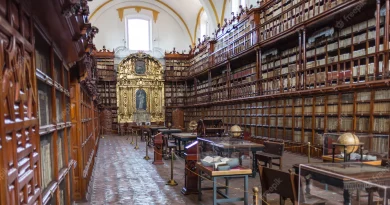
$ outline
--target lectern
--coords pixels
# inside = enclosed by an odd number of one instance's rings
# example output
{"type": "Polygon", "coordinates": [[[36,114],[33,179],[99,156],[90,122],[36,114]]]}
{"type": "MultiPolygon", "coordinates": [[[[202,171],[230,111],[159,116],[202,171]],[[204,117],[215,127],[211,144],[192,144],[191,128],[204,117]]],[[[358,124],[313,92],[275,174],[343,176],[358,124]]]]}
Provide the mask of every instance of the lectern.
{"type": "Polygon", "coordinates": [[[196,168],[196,164],[198,160],[198,141],[196,141],[185,147],[184,153],[185,165],[185,181],[184,186],[181,191],[181,193],[185,195],[192,194],[197,194],[198,192],[198,178],[196,168]]]}
{"type": "Polygon", "coordinates": [[[158,133],[154,138],[154,159],[153,164],[158,165],[164,164],[162,160],[162,155],[163,155],[162,151],[163,147],[163,135],[160,133],[158,133]]]}

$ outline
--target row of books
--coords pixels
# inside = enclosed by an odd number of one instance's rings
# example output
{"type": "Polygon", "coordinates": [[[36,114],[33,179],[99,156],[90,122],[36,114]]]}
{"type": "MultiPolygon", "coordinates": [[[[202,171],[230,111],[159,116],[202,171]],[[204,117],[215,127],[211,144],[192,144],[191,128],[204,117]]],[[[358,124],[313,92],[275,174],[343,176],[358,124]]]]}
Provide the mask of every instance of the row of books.
{"type": "Polygon", "coordinates": [[[41,136],[40,139],[40,148],[41,174],[41,182],[42,190],[44,190],[47,188],[51,181],[53,181],[54,177],[53,172],[54,174],[53,166],[53,162],[52,155],[53,157],[52,148],[53,150],[52,143],[52,135],[48,134],[50,135],[41,136]]]}
{"type": "MultiPolygon", "coordinates": [[[[302,0],[296,3],[304,3],[303,8],[302,6],[298,6],[287,9],[283,11],[290,14],[284,15],[277,15],[274,17],[267,19],[266,15],[261,16],[261,24],[265,26],[261,26],[262,40],[269,38],[282,32],[289,29],[297,24],[305,21],[330,9],[334,7],[345,0],[335,0],[331,2],[327,2],[326,7],[324,6],[322,1],[316,1],[316,3],[312,3],[315,1],[310,1],[306,2],[302,0]]],[[[266,12],[270,12],[269,11],[274,8],[268,8],[266,12]]]]}

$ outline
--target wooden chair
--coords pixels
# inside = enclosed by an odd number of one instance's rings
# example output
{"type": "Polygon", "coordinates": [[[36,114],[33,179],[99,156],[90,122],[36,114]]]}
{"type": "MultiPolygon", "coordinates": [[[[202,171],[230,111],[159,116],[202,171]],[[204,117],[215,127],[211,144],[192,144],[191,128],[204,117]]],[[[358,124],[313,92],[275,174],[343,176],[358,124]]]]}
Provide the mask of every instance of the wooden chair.
{"type": "MultiPolygon", "coordinates": [[[[263,200],[262,204],[265,205],[267,201],[267,194],[280,194],[280,205],[284,205],[286,199],[290,199],[293,205],[298,205],[298,197],[300,193],[302,194],[303,190],[299,193],[299,176],[294,173],[291,170],[290,173],[265,167],[258,165],[260,176],[261,188],[262,192],[263,200]]],[[[323,199],[316,197],[310,197],[310,204],[306,198],[302,195],[301,196],[304,202],[302,202],[299,204],[310,205],[308,204],[317,205],[325,205],[325,201],[323,199]]]]}
{"type": "Polygon", "coordinates": [[[284,150],[284,143],[280,143],[274,142],[266,141],[265,140],[264,145],[265,146],[262,152],[256,154],[256,160],[262,162],[264,162],[264,166],[270,165],[269,166],[269,168],[272,168],[272,164],[273,165],[279,166],[280,171],[282,168],[282,158],[284,150]],[[279,163],[276,163],[272,161],[275,160],[279,160],[279,163]]]}
{"type": "Polygon", "coordinates": [[[275,193],[280,195],[280,205],[284,205],[286,199],[290,199],[294,205],[298,204],[298,191],[295,186],[294,180],[294,175],[289,173],[265,167],[258,165],[262,192],[263,200],[262,205],[266,205],[267,198],[267,194],[271,194],[275,193]]]}

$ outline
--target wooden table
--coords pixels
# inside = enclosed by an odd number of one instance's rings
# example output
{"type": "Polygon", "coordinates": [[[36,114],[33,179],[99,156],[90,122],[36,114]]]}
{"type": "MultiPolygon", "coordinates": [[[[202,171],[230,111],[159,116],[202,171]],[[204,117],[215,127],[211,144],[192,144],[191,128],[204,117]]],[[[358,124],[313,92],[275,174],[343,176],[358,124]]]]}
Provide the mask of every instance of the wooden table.
{"type": "Polygon", "coordinates": [[[178,149],[176,149],[176,153],[177,152],[179,156],[182,156],[181,143],[182,141],[185,148],[187,142],[196,140],[197,138],[197,134],[195,133],[173,133],[172,136],[175,140],[175,142],[178,147],[178,149]]]}
{"type": "MultiPolygon", "coordinates": [[[[381,165],[381,160],[376,160],[372,161],[365,161],[363,162],[364,164],[377,165],[377,166],[381,165]]],[[[322,158],[323,162],[332,162],[332,155],[323,155],[322,158]]],[[[334,158],[334,161],[337,163],[344,162],[344,159],[342,158],[334,158]]],[[[349,162],[353,162],[355,161],[351,161],[349,162]]]]}
{"type": "Polygon", "coordinates": [[[168,135],[168,139],[170,138],[171,134],[177,133],[181,133],[183,131],[180,129],[158,129],[158,132],[160,132],[164,135],[168,135]]]}
{"type": "MultiPolygon", "coordinates": [[[[364,189],[368,192],[368,204],[373,205],[373,192],[380,192],[381,186],[390,186],[390,173],[388,168],[379,166],[374,166],[363,163],[314,163],[312,164],[307,164],[301,165],[295,164],[294,166],[295,172],[305,178],[306,184],[306,193],[310,195],[310,180],[313,180],[325,183],[332,186],[343,189],[344,205],[351,205],[351,191],[358,191],[364,189]]],[[[386,191],[383,189],[382,194],[386,191]]]]}
{"type": "Polygon", "coordinates": [[[261,151],[264,149],[264,145],[255,143],[241,139],[229,138],[231,139],[227,140],[224,138],[210,137],[212,138],[199,138],[198,136],[198,141],[212,145],[217,152],[222,153],[226,153],[231,154],[232,152],[243,151],[248,151],[252,152],[253,157],[252,158],[252,177],[255,178],[257,170],[258,170],[255,156],[257,151],[261,151]]]}
{"type": "Polygon", "coordinates": [[[148,146],[151,146],[152,144],[152,137],[150,136],[157,134],[157,130],[159,129],[163,129],[167,127],[155,125],[150,125],[152,126],[142,126],[141,129],[141,140],[144,136],[144,133],[148,134],[147,135],[145,139],[146,139],[148,146]]]}
{"type": "Polygon", "coordinates": [[[150,128],[152,135],[156,135],[159,129],[168,129],[164,126],[151,126],[150,128]]]}
{"type": "Polygon", "coordinates": [[[201,163],[197,162],[196,167],[198,174],[198,200],[201,201],[202,194],[202,190],[213,190],[213,205],[217,205],[219,203],[226,203],[231,202],[244,201],[244,205],[248,205],[248,176],[252,173],[251,169],[243,167],[238,167],[225,171],[214,171],[212,167],[204,167],[201,163]],[[242,198],[236,197],[238,198],[229,198],[229,178],[244,178],[244,197],[242,198]],[[202,188],[202,181],[200,176],[205,176],[203,174],[207,174],[207,178],[213,182],[213,187],[206,187],[202,188]],[[217,178],[225,178],[225,186],[217,186],[217,178]],[[224,199],[217,199],[217,194],[221,195],[224,199]],[[225,189],[225,193],[223,193],[218,189],[225,189]]]}

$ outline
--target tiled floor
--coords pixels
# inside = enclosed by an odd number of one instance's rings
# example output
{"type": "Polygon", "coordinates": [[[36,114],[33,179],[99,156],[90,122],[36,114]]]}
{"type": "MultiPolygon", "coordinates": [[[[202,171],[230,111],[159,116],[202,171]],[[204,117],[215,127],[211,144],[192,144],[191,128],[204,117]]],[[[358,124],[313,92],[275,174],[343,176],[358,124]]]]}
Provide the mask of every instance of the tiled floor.
{"type": "MultiPolygon", "coordinates": [[[[174,179],[178,182],[178,186],[173,187],[165,185],[170,176],[170,160],[165,160],[163,165],[152,165],[153,159],[147,161],[142,158],[145,156],[145,142],[139,143],[140,149],[136,151],[125,137],[113,136],[107,136],[100,141],[94,173],[93,190],[90,202],[82,205],[106,205],[110,204],[121,205],[134,205],[171,204],[179,205],[212,204],[212,195],[210,190],[203,193],[203,200],[199,202],[196,195],[191,195],[185,196],[181,194],[181,190],[184,184],[184,159],[180,158],[174,161],[174,179]]],[[[288,153],[283,156],[284,170],[288,170],[296,163],[306,163],[308,158],[288,153]]],[[[231,189],[230,196],[243,196],[243,179],[232,179],[229,185],[235,189],[231,189]]],[[[249,178],[249,203],[253,205],[252,196],[252,187],[260,186],[260,182],[258,174],[255,178],[249,178]]],[[[269,204],[278,204],[278,199],[269,199],[269,204]]],[[[250,165],[250,158],[243,160],[243,165],[250,165]]],[[[153,158],[153,149],[149,147],[149,156],[153,158]]],[[[319,160],[311,159],[312,162],[319,160]]],[[[244,203],[235,203],[239,205],[244,203]]],[[[213,183],[207,182],[209,185],[213,183]]]]}

